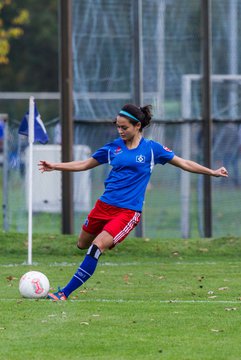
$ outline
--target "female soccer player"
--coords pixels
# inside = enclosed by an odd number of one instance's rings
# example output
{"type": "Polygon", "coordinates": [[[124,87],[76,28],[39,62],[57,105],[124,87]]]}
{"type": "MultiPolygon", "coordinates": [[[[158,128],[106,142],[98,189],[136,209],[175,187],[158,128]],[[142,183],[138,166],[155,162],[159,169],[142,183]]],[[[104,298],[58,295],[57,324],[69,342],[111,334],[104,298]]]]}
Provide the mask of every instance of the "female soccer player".
{"type": "Polygon", "coordinates": [[[223,166],[215,171],[190,160],[186,160],[175,155],[174,152],[154,141],[146,139],[142,136],[142,131],[151,121],[151,106],[138,107],[132,104],[126,104],[119,113],[115,121],[116,126],[120,137],[96,151],[89,159],[82,161],[74,161],[62,163],[52,163],[45,161],[39,161],[39,168],[41,172],[57,170],[62,171],[84,171],[108,162],[113,167],[105,182],[105,190],[103,194],[97,201],[87,218],[80,233],[77,245],[80,249],[88,249],[86,256],[69,283],[57,292],[48,294],[48,298],[56,301],[61,300],[66,300],[70,294],[88,280],[94,273],[100,256],[106,249],[110,249],[125,239],[128,234],[134,229],[140,220],[145,192],[154,165],[169,163],[186,171],[218,177],[228,177],[228,172],[223,166]]]}

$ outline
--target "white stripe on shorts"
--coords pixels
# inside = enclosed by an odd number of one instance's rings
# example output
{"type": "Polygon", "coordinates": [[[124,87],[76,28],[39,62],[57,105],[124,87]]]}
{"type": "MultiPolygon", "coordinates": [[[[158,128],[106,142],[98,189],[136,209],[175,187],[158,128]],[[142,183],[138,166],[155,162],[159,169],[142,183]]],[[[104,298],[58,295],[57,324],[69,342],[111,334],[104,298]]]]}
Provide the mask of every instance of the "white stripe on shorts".
{"type": "Polygon", "coordinates": [[[121,232],[116,235],[113,240],[114,245],[115,244],[119,242],[122,238],[127,236],[134,227],[138,221],[141,215],[141,213],[136,211],[133,217],[121,232]]]}

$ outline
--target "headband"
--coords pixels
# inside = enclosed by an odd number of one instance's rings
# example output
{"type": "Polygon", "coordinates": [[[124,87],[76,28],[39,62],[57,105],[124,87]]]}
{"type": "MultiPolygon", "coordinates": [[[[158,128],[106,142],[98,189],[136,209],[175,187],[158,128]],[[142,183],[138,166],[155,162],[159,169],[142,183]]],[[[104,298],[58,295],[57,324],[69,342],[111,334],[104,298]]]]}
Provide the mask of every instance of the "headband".
{"type": "Polygon", "coordinates": [[[122,109],[119,113],[119,115],[124,115],[129,117],[134,120],[138,122],[139,122],[141,121],[134,116],[127,112],[123,110],[122,109]]]}

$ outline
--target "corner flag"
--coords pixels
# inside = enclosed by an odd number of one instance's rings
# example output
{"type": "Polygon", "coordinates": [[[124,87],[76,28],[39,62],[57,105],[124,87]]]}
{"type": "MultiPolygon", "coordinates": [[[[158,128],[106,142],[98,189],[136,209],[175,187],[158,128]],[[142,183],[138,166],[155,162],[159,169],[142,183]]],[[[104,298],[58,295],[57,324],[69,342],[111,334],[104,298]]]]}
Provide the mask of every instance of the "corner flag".
{"type": "Polygon", "coordinates": [[[43,144],[48,143],[48,136],[45,128],[37,109],[33,96],[31,96],[29,100],[29,110],[24,116],[20,125],[18,133],[24,135],[28,137],[29,149],[29,168],[28,191],[28,264],[32,266],[32,208],[33,186],[33,142],[37,141],[43,144]]]}
{"type": "MultiPolygon", "coordinates": [[[[37,109],[36,103],[34,103],[34,137],[33,142],[39,142],[45,145],[48,141],[48,136],[44,125],[40,115],[37,109]]],[[[21,122],[18,133],[22,135],[29,136],[29,111],[27,111],[21,122]]]]}

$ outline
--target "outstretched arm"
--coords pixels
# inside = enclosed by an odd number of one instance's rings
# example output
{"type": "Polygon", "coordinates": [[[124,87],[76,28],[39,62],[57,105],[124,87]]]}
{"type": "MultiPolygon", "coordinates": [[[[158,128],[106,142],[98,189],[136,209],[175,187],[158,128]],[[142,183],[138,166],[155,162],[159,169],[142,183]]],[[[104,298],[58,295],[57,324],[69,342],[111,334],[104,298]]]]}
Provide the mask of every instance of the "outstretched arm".
{"type": "Polygon", "coordinates": [[[62,171],[74,171],[72,172],[79,171],[83,171],[91,169],[101,164],[100,163],[92,157],[82,161],[60,162],[62,163],[53,163],[42,160],[39,161],[38,166],[40,171],[43,172],[47,171],[47,172],[55,170],[62,171]]]}
{"type": "Polygon", "coordinates": [[[182,158],[175,155],[171,161],[169,163],[186,171],[194,173],[203,174],[212,176],[217,177],[228,177],[228,172],[225,167],[221,167],[215,170],[210,169],[195,162],[190,160],[186,160],[182,158]]]}

